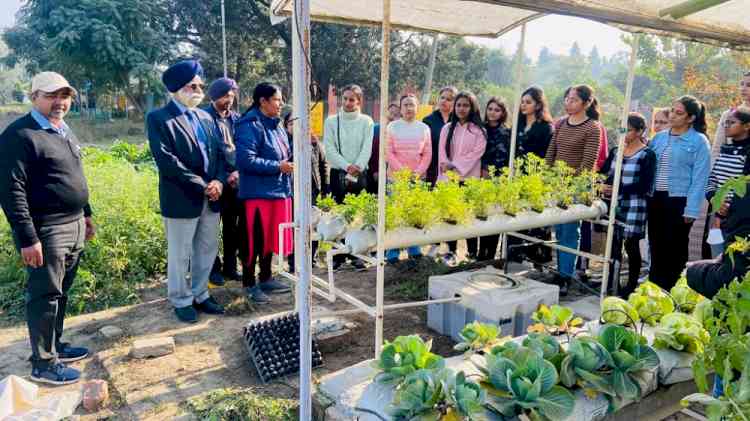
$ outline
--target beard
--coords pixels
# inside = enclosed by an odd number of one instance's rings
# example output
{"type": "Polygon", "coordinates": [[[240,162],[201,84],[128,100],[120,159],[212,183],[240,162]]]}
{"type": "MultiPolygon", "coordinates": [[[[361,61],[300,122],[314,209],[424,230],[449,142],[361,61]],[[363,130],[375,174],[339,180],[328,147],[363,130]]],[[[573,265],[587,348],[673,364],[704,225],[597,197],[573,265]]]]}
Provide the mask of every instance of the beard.
{"type": "Polygon", "coordinates": [[[204,94],[198,93],[186,93],[181,90],[173,94],[174,98],[189,109],[194,109],[202,102],[204,98],[204,94]]]}

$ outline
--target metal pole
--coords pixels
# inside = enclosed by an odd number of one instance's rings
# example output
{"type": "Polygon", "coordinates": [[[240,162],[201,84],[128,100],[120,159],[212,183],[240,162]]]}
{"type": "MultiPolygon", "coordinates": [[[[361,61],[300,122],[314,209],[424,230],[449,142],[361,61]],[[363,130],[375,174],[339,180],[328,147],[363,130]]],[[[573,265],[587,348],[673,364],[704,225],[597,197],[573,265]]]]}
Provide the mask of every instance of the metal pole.
{"type": "Polygon", "coordinates": [[[433,81],[434,71],[436,62],[436,58],[438,47],[439,35],[435,34],[433,37],[432,48],[427,71],[426,80],[423,93],[422,100],[422,104],[428,104],[430,99],[433,81]]]}
{"type": "Polygon", "coordinates": [[[386,187],[386,175],[385,148],[387,136],[387,112],[389,93],[390,34],[391,28],[391,0],[383,0],[382,39],[380,110],[380,139],[378,152],[379,156],[378,181],[378,211],[377,244],[376,306],[375,329],[375,359],[379,356],[383,342],[384,294],[384,244],[386,217],[385,213],[386,187]]]}
{"type": "MultiPolygon", "coordinates": [[[[514,87],[514,103],[511,123],[512,127],[510,143],[509,160],[510,178],[512,178],[515,170],[515,161],[518,125],[517,123],[519,118],[522,87],[522,75],[524,54],[526,34],[526,22],[521,27],[521,36],[516,56],[516,63],[514,87]]],[[[507,261],[507,236],[503,235],[501,257],[507,261]]]]}
{"type": "Polygon", "coordinates": [[[225,1],[221,0],[221,9],[222,31],[222,35],[223,57],[223,74],[226,79],[228,73],[227,70],[227,53],[226,40],[225,17],[225,1]]]}
{"type": "Polygon", "coordinates": [[[311,228],[310,224],[311,206],[311,152],[309,117],[309,100],[310,68],[308,68],[310,47],[310,17],[309,0],[295,0],[292,29],[293,82],[294,114],[294,140],[293,151],[295,159],[294,179],[296,180],[294,195],[296,203],[295,211],[296,233],[294,237],[295,267],[299,280],[296,289],[296,307],[299,311],[300,327],[300,404],[299,417],[300,421],[308,421],[312,419],[311,385],[311,334],[310,330],[311,302],[310,292],[312,271],[311,250],[311,228]]]}
{"type": "Polygon", "coordinates": [[[608,280],[610,270],[609,265],[611,258],[611,251],[615,226],[615,220],[622,169],[622,164],[624,153],[624,144],[627,131],[627,122],[637,61],[637,55],[640,38],[640,34],[634,34],[631,49],[631,54],[625,96],[625,102],[621,120],[620,133],[618,137],[618,146],[617,155],[615,163],[615,174],[613,182],[612,191],[611,203],[609,211],[609,221],[606,240],[605,251],[605,262],[602,275],[603,276],[600,295],[600,300],[603,300],[607,296],[608,280]]]}

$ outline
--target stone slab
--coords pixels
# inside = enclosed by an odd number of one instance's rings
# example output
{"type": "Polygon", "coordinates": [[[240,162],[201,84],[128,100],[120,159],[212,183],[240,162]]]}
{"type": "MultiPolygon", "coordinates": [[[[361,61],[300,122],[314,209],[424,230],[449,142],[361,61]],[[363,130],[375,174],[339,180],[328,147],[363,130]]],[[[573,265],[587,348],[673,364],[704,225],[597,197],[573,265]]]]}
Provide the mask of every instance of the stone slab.
{"type": "Polygon", "coordinates": [[[131,355],[135,358],[141,359],[146,358],[160,357],[165,355],[169,355],[175,351],[175,343],[173,337],[156,337],[158,338],[142,339],[134,341],[131,351],[131,355]]]}

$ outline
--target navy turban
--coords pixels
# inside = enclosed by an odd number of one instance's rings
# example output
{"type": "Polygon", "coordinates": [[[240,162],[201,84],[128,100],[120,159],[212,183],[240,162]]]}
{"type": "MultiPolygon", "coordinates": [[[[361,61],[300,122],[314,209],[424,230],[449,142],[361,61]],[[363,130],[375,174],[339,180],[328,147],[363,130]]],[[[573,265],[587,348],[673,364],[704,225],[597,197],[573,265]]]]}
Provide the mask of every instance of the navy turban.
{"type": "Polygon", "coordinates": [[[221,98],[227,94],[231,90],[238,90],[238,85],[233,79],[229,78],[219,78],[212,83],[209,88],[208,93],[209,98],[213,101],[215,101],[221,98]]]}
{"type": "Polygon", "coordinates": [[[176,92],[191,81],[197,75],[201,75],[203,70],[200,64],[197,60],[183,60],[172,65],[162,74],[162,80],[169,91],[173,93],[176,92]]]}

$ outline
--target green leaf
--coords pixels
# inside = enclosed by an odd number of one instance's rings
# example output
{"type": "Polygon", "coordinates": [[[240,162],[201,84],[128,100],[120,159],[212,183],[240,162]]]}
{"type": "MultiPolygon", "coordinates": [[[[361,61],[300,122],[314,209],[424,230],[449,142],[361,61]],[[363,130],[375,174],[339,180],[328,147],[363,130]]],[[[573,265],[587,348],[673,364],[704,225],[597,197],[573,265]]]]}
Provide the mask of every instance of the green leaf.
{"type": "Polygon", "coordinates": [[[577,375],[587,383],[594,389],[600,392],[608,395],[613,397],[617,394],[615,389],[612,384],[611,376],[605,377],[597,375],[581,369],[576,369],[575,371],[577,375]]]}
{"type": "Polygon", "coordinates": [[[640,399],[641,393],[641,389],[637,382],[634,381],[629,374],[618,370],[612,372],[612,383],[615,393],[622,398],[636,400],[640,399]]]}
{"type": "Polygon", "coordinates": [[[537,401],[539,411],[545,416],[550,419],[563,419],[569,416],[572,412],[574,408],[575,402],[574,396],[566,389],[560,386],[553,386],[550,390],[543,394],[537,401]]]}

